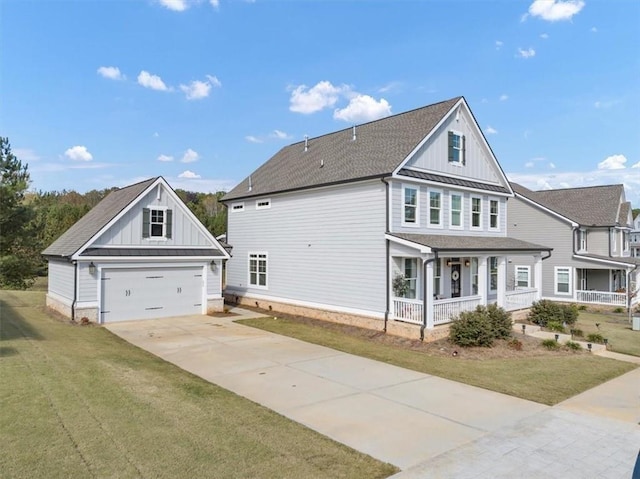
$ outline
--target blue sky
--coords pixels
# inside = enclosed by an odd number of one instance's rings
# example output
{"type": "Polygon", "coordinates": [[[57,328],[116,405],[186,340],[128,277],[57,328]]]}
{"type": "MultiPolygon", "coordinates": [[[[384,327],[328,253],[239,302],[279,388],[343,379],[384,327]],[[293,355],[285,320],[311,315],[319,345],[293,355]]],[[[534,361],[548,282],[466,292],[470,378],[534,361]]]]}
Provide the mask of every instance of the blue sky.
{"type": "Polygon", "coordinates": [[[29,165],[34,190],[72,189],[81,192],[126,184],[162,174],[173,187],[197,191],[229,190],[282,147],[293,142],[458,96],[464,95],[508,177],[534,189],[625,183],[627,198],[640,207],[640,2],[631,0],[423,1],[131,0],[127,1],[1,0],[0,11],[0,135],[8,137],[17,156],[29,165]]]}

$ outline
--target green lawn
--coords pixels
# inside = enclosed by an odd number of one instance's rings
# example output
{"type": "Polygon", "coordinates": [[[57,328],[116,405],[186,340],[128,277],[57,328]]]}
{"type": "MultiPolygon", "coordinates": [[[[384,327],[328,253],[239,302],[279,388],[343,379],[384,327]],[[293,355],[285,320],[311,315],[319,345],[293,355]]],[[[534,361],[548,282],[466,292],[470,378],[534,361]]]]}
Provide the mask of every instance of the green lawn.
{"type": "Polygon", "coordinates": [[[241,323],[305,341],[330,347],[342,351],[426,373],[549,405],[555,404],[633,369],[636,365],[586,354],[571,354],[559,356],[508,358],[478,360],[464,359],[457,357],[431,355],[401,346],[382,344],[334,330],[299,322],[294,319],[279,317],[277,321],[267,318],[242,320],[241,323]]]}
{"type": "Polygon", "coordinates": [[[633,331],[629,318],[627,313],[598,312],[590,311],[580,311],[578,320],[574,328],[581,329],[584,333],[585,338],[589,333],[597,333],[608,339],[609,343],[609,349],[615,352],[637,356],[640,356],[640,331],[633,331]]]}
{"type": "Polygon", "coordinates": [[[0,457],[0,478],[166,477],[207,478],[383,478],[396,472],[396,468],[350,449],[258,405],[181,370],[121,340],[105,329],[95,326],[80,326],[48,316],[43,307],[43,291],[0,291],[0,428],[3,448],[0,457]]]}

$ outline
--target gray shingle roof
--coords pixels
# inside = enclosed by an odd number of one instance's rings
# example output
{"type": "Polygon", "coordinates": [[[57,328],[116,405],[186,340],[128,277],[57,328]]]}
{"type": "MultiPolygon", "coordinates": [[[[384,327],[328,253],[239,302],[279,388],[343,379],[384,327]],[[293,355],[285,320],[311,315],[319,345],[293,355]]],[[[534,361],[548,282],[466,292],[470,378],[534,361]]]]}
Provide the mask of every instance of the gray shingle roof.
{"type": "Polygon", "coordinates": [[[421,179],[452,185],[461,186],[488,191],[506,193],[511,193],[508,189],[503,186],[456,178],[430,173],[406,169],[402,168],[398,173],[404,176],[421,179]]]}
{"type": "Polygon", "coordinates": [[[620,210],[618,220],[618,224],[622,226],[627,226],[632,227],[632,225],[628,223],[629,211],[630,213],[631,207],[631,203],[629,202],[625,202],[620,205],[620,210]]]}
{"type": "Polygon", "coordinates": [[[506,237],[484,236],[442,235],[410,234],[406,233],[391,233],[392,236],[426,246],[438,251],[446,251],[450,252],[463,251],[511,251],[530,252],[551,251],[553,248],[531,243],[517,239],[506,237]]]}
{"type": "Polygon", "coordinates": [[[349,128],[308,140],[308,148],[305,152],[305,141],[297,142],[282,149],[223,197],[223,201],[266,195],[271,193],[289,191],[312,187],[385,176],[391,174],[412,151],[419,144],[462,97],[457,97],[452,99],[414,110],[360,125],[355,128],[356,140],[353,140],[353,129],[349,128]],[[248,187],[251,178],[251,191],[248,187]]]}
{"type": "MultiPolygon", "coordinates": [[[[511,183],[512,189],[517,193],[581,225],[588,226],[613,226],[618,225],[620,200],[624,191],[623,184],[610,185],[537,191],[533,191],[515,183],[511,183]]],[[[626,216],[623,224],[626,225],[626,216]]]]}
{"type": "Polygon", "coordinates": [[[144,191],[159,178],[155,177],[145,181],[116,190],[111,193],[72,226],[54,242],[41,253],[46,256],[70,257],[75,253],[144,191]]]}

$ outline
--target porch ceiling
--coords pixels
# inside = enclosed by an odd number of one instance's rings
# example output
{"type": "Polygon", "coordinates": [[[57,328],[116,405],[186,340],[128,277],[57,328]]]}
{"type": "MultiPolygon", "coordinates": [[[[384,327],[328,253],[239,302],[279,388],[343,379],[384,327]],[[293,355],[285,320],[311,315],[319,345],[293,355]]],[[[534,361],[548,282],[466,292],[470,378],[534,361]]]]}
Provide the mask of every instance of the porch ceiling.
{"type": "Polygon", "coordinates": [[[418,245],[426,246],[439,253],[482,252],[521,252],[539,253],[543,251],[551,251],[551,248],[508,237],[448,235],[433,235],[398,233],[390,233],[390,236],[394,236],[403,240],[412,242],[418,245]]]}

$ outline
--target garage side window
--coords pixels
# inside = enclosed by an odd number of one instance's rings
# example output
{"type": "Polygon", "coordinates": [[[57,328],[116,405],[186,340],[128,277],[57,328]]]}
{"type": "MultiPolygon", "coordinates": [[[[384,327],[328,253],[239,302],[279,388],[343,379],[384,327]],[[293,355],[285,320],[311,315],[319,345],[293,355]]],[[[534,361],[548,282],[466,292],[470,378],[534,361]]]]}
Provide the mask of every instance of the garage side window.
{"type": "Polygon", "coordinates": [[[168,209],[154,208],[143,208],[143,223],[142,238],[161,239],[170,239],[172,236],[172,210],[168,209]]]}
{"type": "Polygon", "coordinates": [[[267,253],[249,253],[249,285],[261,288],[267,288],[267,253]]]}

